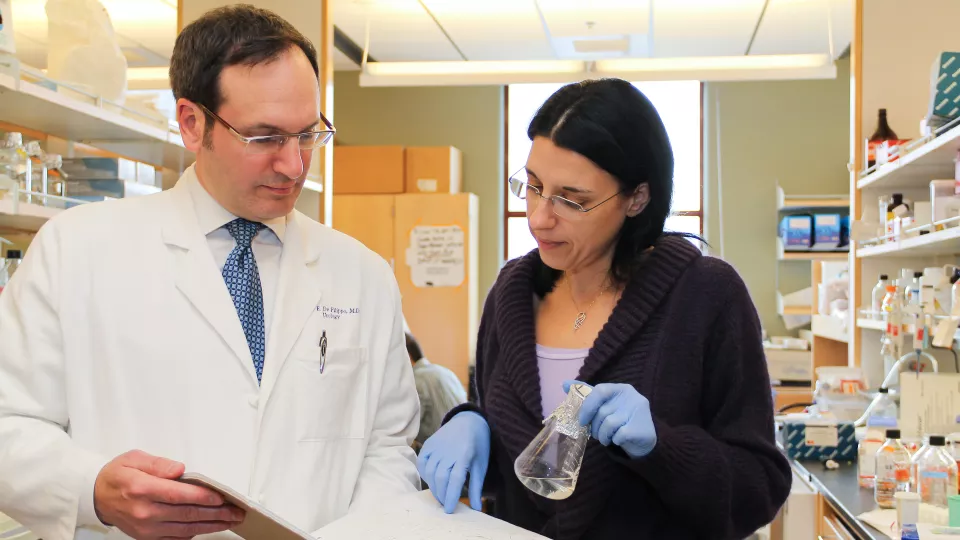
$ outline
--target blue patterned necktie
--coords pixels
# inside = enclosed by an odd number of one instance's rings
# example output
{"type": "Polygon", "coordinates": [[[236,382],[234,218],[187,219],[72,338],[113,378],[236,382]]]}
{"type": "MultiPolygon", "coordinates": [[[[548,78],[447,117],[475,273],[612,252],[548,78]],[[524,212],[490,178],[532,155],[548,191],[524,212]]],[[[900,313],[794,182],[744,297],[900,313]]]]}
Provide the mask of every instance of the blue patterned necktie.
{"type": "Polygon", "coordinates": [[[257,265],[252,248],[252,242],[255,237],[265,226],[261,223],[254,222],[243,219],[237,219],[224,226],[236,242],[236,246],[228,257],[222,271],[224,280],[233,300],[238,315],[250,350],[259,384],[261,380],[265,354],[265,331],[262,289],[257,265]]]}

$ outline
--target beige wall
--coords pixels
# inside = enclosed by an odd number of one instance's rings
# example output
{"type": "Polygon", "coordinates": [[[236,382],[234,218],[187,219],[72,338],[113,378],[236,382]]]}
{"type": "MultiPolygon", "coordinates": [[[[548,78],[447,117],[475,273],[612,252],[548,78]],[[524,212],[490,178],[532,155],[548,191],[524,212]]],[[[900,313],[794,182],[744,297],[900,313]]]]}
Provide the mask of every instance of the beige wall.
{"type": "Polygon", "coordinates": [[[777,262],[775,251],[777,220],[775,201],[777,182],[791,195],[822,194],[848,194],[849,178],[846,165],[849,158],[850,93],[849,61],[838,62],[837,80],[716,83],[704,85],[704,163],[705,235],[715,255],[723,255],[742,275],[758,308],[764,326],[771,335],[784,334],[785,329],[776,311],[776,290],[786,293],[810,286],[810,265],[802,262],[777,262]]]}
{"type": "Polygon", "coordinates": [[[501,266],[503,255],[502,236],[503,196],[504,192],[503,87],[420,87],[398,88],[360,88],[358,82],[358,71],[344,71],[335,73],[335,122],[339,143],[355,145],[455,146],[463,152],[463,191],[475,193],[479,198],[479,283],[480,307],[501,266]]]}

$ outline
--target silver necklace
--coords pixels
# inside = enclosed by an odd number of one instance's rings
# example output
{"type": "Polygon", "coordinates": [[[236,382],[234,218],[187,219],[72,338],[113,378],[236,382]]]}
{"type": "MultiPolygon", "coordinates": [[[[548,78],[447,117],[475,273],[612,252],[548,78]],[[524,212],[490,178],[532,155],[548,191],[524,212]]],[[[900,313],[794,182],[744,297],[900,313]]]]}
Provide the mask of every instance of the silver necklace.
{"type": "Polygon", "coordinates": [[[581,328],[585,321],[587,316],[587,311],[596,303],[606,290],[610,288],[610,284],[608,283],[602,287],[597,295],[591,303],[587,307],[585,310],[580,310],[574,297],[570,283],[570,279],[565,276],[565,280],[567,283],[568,289],[573,303],[578,312],[573,326],[574,332],[578,331],[581,328]]]}

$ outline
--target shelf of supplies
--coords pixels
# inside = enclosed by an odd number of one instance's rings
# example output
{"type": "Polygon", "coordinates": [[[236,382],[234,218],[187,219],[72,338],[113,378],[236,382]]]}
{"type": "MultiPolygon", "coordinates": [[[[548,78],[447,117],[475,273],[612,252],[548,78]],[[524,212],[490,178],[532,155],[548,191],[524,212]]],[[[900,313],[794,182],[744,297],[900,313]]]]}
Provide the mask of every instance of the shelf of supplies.
{"type": "Polygon", "coordinates": [[[814,336],[820,337],[840,342],[847,343],[849,338],[845,320],[837,317],[822,315],[813,315],[812,319],[811,330],[814,336]]]}
{"type": "Polygon", "coordinates": [[[955,174],[954,160],[960,147],[960,126],[954,126],[937,137],[922,142],[898,159],[880,166],[873,172],[857,181],[857,189],[874,188],[909,187],[926,188],[933,179],[953,179],[955,174]]]}
{"type": "Polygon", "coordinates": [[[799,306],[791,305],[789,306],[783,306],[779,314],[787,316],[807,316],[811,315],[812,311],[812,306],[799,306]]]}
{"type": "Polygon", "coordinates": [[[885,329],[885,325],[884,321],[880,320],[871,319],[865,318],[857,318],[857,327],[863,329],[876,330],[881,331],[885,329]]]}
{"type": "Polygon", "coordinates": [[[786,251],[784,247],[782,239],[777,237],[777,259],[781,261],[803,261],[826,260],[847,260],[849,252],[845,250],[841,251],[819,251],[815,250],[799,251],[786,251]]]}
{"type": "Polygon", "coordinates": [[[816,251],[800,252],[791,252],[787,251],[780,254],[779,259],[787,261],[796,260],[802,261],[825,260],[846,260],[848,256],[848,252],[820,252],[816,251]]]}
{"type": "Polygon", "coordinates": [[[0,227],[29,231],[37,231],[48,220],[64,210],[63,209],[45,206],[41,204],[21,202],[15,206],[9,195],[0,199],[0,227]]]}
{"type": "Polygon", "coordinates": [[[781,187],[777,185],[777,205],[778,211],[799,211],[811,209],[824,209],[829,208],[842,209],[849,208],[850,203],[848,196],[840,195],[803,195],[791,196],[785,195],[781,187]]]}
{"type": "Polygon", "coordinates": [[[933,232],[928,234],[902,239],[872,246],[863,247],[856,250],[856,257],[861,258],[882,256],[891,257],[906,257],[960,254],[960,227],[954,227],[933,232]]]}
{"type": "Polygon", "coordinates": [[[170,129],[169,121],[158,119],[151,123],[146,116],[141,120],[130,115],[137,113],[122,108],[99,99],[89,98],[81,93],[66,89],[60,92],[49,87],[59,88],[53,83],[43,85],[22,79],[18,70],[0,71],[0,117],[3,121],[72,141],[81,142],[143,162],[182,172],[194,159],[193,154],[185,149],[180,134],[170,129]]]}

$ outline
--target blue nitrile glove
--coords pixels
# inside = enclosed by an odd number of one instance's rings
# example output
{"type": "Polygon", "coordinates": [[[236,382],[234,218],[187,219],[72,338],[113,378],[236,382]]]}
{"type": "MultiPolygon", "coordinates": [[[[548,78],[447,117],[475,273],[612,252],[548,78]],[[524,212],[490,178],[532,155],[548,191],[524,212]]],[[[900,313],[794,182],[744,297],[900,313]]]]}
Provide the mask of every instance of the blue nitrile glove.
{"type": "MultiPolygon", "coordinates": [[[[592,436],[607,447],[611,442],[619,447],[631,458],[635,459],[648,455],[657,444],[657,437],[651,414],[648,400],[631,385],[603,383],[594,387],[581,406],[579,417],[581,425],[591,425],[592,436]]],[[[565,381],[563,385],[564,391],[568,393],[571,384],[584,384],[577,381],[565,381]]]]}
{"type": "Polygon", "coordinates": [[[419,474],[448,514],[453,513],[456,507],[468,474],[470,478],[469,489],[470,506],[476,511],[481,511],[481,491],[489,463],[490,445],[490,431],[486,420],[477,413],[466,411],[458,414],[438,430],[425,442],[420,452],[417,463],[419,474]]]}

